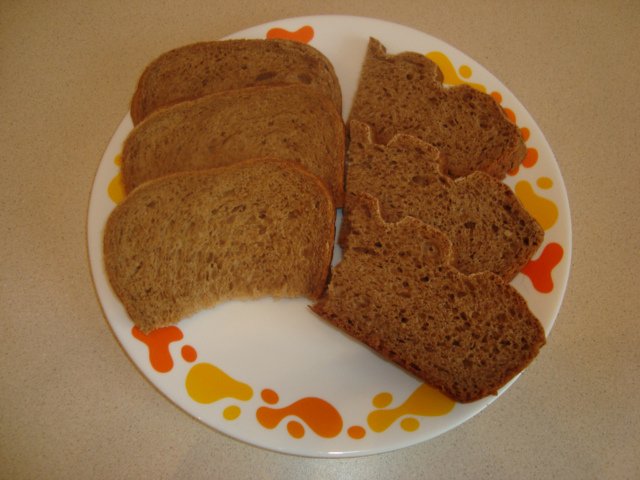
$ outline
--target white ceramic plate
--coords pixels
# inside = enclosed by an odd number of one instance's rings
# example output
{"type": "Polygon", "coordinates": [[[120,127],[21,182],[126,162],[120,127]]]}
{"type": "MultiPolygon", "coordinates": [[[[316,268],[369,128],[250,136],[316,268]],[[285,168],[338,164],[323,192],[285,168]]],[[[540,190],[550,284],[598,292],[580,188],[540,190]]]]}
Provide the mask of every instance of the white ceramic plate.
{"type": "MultiPolygon", "coordinates": [[[[123,141],[133,125],[128,114],[115,132],[100,163],[91,195],[88,217],[88,244],[93,278],[106,318],[123,348],[146,377],[173,402],[204,423],[235,438],[264,448],[306,456],[355,456],[393,450],[430,439],[468,420],[496,399],[492,397],[466,405],[452,403],[315,316],[304,299],[230,302],[203,312],[148,337],[138,336],[121,303],[109,286],[103,266],[102,235],[106,219],[121,198],[118,159],[123,141]]],[[[445,75],[445,83],[470,82],[496,96],[524,131],[529,153],[525,165],[506,179],[531,213],[539,219],[546,231],[544,244],[526,270],[513,281],[549,334],[560,307],[568,278],[571,249],[570,216],[565,187],[553,154],[535,121],[506,87],[479,64],[446,43],[424,33],[385,21],[350,16],[316,16],[280,20],[236,33],[229,38],[261,38],[290,35],[319,49],[332,61],[342,86],[345,118],[349,110],[369,36],[377,37],[392,54],[409,50],[426,54],[439,64],[445,75]]]]}

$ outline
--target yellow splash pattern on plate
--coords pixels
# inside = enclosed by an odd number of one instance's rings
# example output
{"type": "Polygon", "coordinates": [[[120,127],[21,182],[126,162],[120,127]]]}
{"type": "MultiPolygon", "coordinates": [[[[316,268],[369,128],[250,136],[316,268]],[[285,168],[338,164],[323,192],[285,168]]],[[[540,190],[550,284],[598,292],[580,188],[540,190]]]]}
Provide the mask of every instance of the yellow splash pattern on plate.
{"type": "MultiPolygon", "coordinates": [[[[204,362],[194,365],[188,372],[185,383],[186,388],[189,395],[193,400],[199,403],[208,404],[218,401],[224,398],[233,398],[243,401],[247,401],[251,399],[253,395],[253,391],[250,386],[233,378],[217,367],[209,363],[204,362]]],[[[234,414],[228,412],[225,418],[229,419],[234,414]]]]}
{"type": "Polygon", "coordinates": [[[231,405],[224,409],[223,413],[223,417],[228,420],[234,420],[240,416],[241,412],[241,408],[235,405],[231,405]]]}
{"type": "MultiPolygon", "coordinates": [[[[524,180],[517,183],[515,187],[515,193],[522,203],[525,208],[538,222],[545,231],[549,230],[557,221],[559,213],[556,204],[550,200],[536,193],[529,182],[524,180]]],[[[538,185],[542,181],[543,188],[551,188],[551,179],[542,176],[538,181],[538,185]]]]}
{"type": "Polygon", "coordinates": [[[409,417],[402,420],[400,424],[401,428],[406,431],[416,431],[421,423],[412,416],[440,416],[448,414],[455,407],[455,402],[436,389],[425,384],[421,384],[402,404],[394,408],[387,408],[393,400],[393,394],[384,391],[373,398],[372,405],[377,408],[368,415],[367,422],[373,432],[382,432],[386,430],[402,417],[409,417]]]}
{"type": "Polygon", "coordinates": [[[432,61],[437,64],[443,75],[443,83],[449,85],[455,85],[466,84],[482,92],[486,92],[486,87],[482,84],[471,82],[467,80],[472,74],[472,69],[466,65],[462,65],[457,71],[447,55],[439,51],[434,51],[426,54],[425,56],[432,61]]]}
{"type": "MultiPolygon", "coordinates": [[[[114,203],[119,204],[125,198],[125,194],[121,171],[119,171],[115,177],[111,181],[108,186],[107,192],[109,197],[114,203]]],[[[114,159],[114,163],[120,168],[122,164],[122,155],[118,154],[114,159]]]]}

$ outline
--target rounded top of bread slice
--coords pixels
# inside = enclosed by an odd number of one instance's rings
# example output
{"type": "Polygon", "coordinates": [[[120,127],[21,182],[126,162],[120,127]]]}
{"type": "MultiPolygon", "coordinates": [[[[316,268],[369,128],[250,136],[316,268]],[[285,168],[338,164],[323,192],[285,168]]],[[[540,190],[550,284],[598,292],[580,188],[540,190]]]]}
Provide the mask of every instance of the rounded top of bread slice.
{"type": "Polygon", "coordinates": [[[159,108],[212,93],[253,86],[291,83],[309,85],[331,99],[340,113],[342,108],[341,90],[332,64],[321,52],[309,45],[294,41],[279,39],[236,39],[195,43],[174,49],[161,55],[145,68],[140,78],[131,103],[131,115],[134,125],[159,108]]]}
{"type": "Polygon", "coordinates": [[[273,159],[255,159],[221,168],[174,174],[148,182],[136,189],[117,206],[108,219],[104,235],[104,256],[106,272],[113,289],[122,302],[133,322],[144,332],[174,323],[200,310],[230,299],[250,299],[265,296],[284,297],[305,296],[313,299],[320,295],[325,285],[333,252],[335,209],[329,192],[322,181],[297,164],[273,159]]]}
{"type": "Polygon", "coordinates": [[[501,179],[511,170],[520,164],[527,152],[519,128],[509,120],[502,109],[491,96],[466,85],[446,87],[442,83],[442,74],[437,65],[424,55],[413,52],[405,52],[394,55],[387,54],[385,48],[378,40],[370,38],[349,118],[369,124],[373,129],[375,142],[387,144],[397,133],[411,134],[436,147],[442,153],[444,173],[453,177],[460,177],[479,170],[501,179]]]}
{"type": "Polygon", "coordinates": [[[122,172],[126,192],[153,178],[181,171],[211,168],[226,165],[251,158],[268,156],[299,163],[326,182],[338,207],[342,207],[344,191],[345,128],[341,117],[329,99],[307,85],[274,85],[245,88],[211,94],[158,110],[135,127],[124,142],[122,156],[122,172]]]}

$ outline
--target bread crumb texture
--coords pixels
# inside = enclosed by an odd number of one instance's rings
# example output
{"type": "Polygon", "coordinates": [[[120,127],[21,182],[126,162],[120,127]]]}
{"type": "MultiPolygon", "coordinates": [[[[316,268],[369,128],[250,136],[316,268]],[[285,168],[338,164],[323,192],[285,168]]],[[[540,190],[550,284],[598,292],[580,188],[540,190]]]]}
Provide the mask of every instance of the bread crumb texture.
{"type": "MultiPolygon", "coordinates": [[[[373,143],[371,128],[355,120],[351,125],[351,141],[348,154],[347,193],[367,193],[379,199],[382,218],[389,222],[396,222],[407,216],[415,217],[445,233],[452,242],[453,254],[452,264],[464,273],[491,271],[509,282],[526,265],[543,241],[544,232],[533,216],[529,214],[509,187],[500,181],[482,172],[475,172],[466,177],[453,180],[442,173],[439,150],[415,137],[397,133],[386,146],[373,143]]],[[[345,227],[341,232],[341,244],[347,242],[349,210],[347,205],[345,227]]]]}
{"type": "Polygon", "coordinates": [[[327,183],[338,206],[342,206],[344,191],[345,130],[342,118],[330,100],[308,85],[288,85],[252,87],[207,95],[190,101],[186,101],[158,111],[148,117],[131,131],[123,145],[122,174],[125,188],[128,193],[146,181],[176,172],[218,167],[257,157],[270,156],[299,163],[320,177],[327,183]]]}
{"type": "Polygon", "coordinates": [[[371,37],[362,68],[350,115],[350,120],[358,120],[372,126],[376,143],[387,143],[398,133],[405,133],[414,135],[438,148],[442,154],[444,171],[448,175],[455,178],[467,175],[474,171],[479,170],[501,179],[510,171],[518,166],[527,153],[519,128],[508,119],[501,107],[491,96],[466,84],[444,87],[442,73],[436,64],[424,55],[412,52],[405,52],[394,55],[387,55],[385,47],[377,40],[371,37]]]}
{"type": "Polygon", "coordinates": [[[254,86],[286,84],[296,84],[309,85],[331,100],[339,112],[342,108],[341,90],[332,64],[321,52],[309,45],[289,39],[236,39],[196,43],[174,49],[161,55],[146,67],[140,78],[131,103],[131,114],[134,126],[159,108],[213,93],[254,86]]]}
{"type": "Polygon", "coordinates": [[[258,159],[216,169],[170,175],[147,183],[134,191],[112,213],[107,222],[104,238],[104,259],[109,280],[133,321],[144,332],[173,323],[199,310],[229,299],[247,299],[265,296],[283,297],[306,296],[312,298],[319,296],[325,284],[333,249],[335,209],[328,190],[318,178],[293,163],[267,159],[258,159]]]}
{"type": "Polygon", "coordinates": [[[342,260],[333,270],[329,286],[324,296],[311,308],[318,314],[387,358],[395,362],[458,402],[472,402],[497,391],[531,362],[545,342],[544,330],[519,293],[493,273],[462,274],[451,265],[451,243],[444,234],[416,219],[408,217],[394,224],[382,221],[377,200],[364,194],[351,199],[351,227],[348,245],[342,260]]]}

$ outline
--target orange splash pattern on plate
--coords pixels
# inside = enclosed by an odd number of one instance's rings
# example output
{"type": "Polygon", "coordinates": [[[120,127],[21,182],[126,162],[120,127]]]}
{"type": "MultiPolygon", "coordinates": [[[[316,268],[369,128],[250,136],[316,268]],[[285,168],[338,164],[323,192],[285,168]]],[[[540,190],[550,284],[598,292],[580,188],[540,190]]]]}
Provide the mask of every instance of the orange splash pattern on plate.
{"type": "Polygon", "coordinates": [[[312,27],[308,25],[306,25],[293,32],[283,28],[272,28],[267,32],[266,37],[268,39],[284,39],[297,41],[301,43],[307,44],[313,39],[314,35],[314,31],[312,27]]]}
{"type": "MultiPolygon", "coordinates": [[[[119,204],[125,197],[124,185],[123,185],[121,172],[119,171],[115,177],[111,181],[108,186],[107,192],[109,197],[114,203],[119,204]]],[[[114,163],[120,168],[122,164],[122,155],[118,154],[114,159],[114,163]]]]}
{"type": "Polygon", "coordinates": [[[183,339],[183,333],[178,327],[172,326],[160,328],[152,331],[148,334],[144,334],[135,325],[131,332],[134,337],[142,342],[148,347],[149,355],[149,360],[153,368],[160,373],[165,373],[172,370],[174,363],[169,348],[170,343],[183,339]]]}
{"type": "Polygon", "coordinates": [[[525,208],[538,222],[545,231],[549,230],[556,222],[559,215],[558,208],[555,203],[550,200],[535,193],[531,184],[524,180],[517,183],[515,187],[515,193],[522,203],[525,208]]]}
{"type": "Polygon", "coordinates": [[[563,257],[564,252],[562,246],[554,242],[545,246],[538,259],[529,261],[521,271],[525,275],[529,277],[535,289],[542,293],[549,293],[553,290],[554,286],[552,275],[553,269],[559,264],[563,257]]]}
{"type": "MultiPolygon", "coordinates": [[[[318,435],[325,438],[331,438],[336,436],[342,431],[343,423],[342,417],[336,408],[328,402],[320,398],[314,397],[305,397],[294,402],[287,406],[279,408],[262,406],[256,412],[256,418],[263,427],[270,429],[276,428],[285,417],[294,416],[301,420],[318,435]]],[[[302,438],[305,433],[304,427],[298,420],[290,420],[287,425],[287,431],[294,438],[302,438]]],[[[278,395],[272,389],[265,389],[261,395],[266,402],[272,404],[278,402],[278,395]]]]}
{"type": "Polygon", "coordinates": [[[362,439],[366,435],[366,431],[363,427],[356,425],[352,426],[347,429],[347,434],[352,438],[356,440],[362,439]]]}
{"type": "Polygon", "coordinates": [[[457,72],[451,61],[444,53],[438,51],[434,51],[426,54],[425,56],[438,65],[443,75],[443,84],[454,85],[466,84],[482,92],[486,92],[486,87],[481,84],[468,81],[464,78],[468,78],[472,75],[472,71],[470,67],[466,65],[461,66],[457,72]]]}
{"type": "Polygon", "coordinates": [[[216,402],[224,398],[233,398],[244,401],[250,400],[253,395],[253,391],[250,386],[233,378],[217,367],[209,363],[202,362],[195,365],[188,372],[185,383],[186,388],[189,395],[192,399],[199,403],[207,404],[216,402]]]}
{"type": "Polygon", "coordinates": [[[190,345],[184,345],[181,350],[181,354],[183,359],[187,362],[191,363],[195,361],[197,358],[197,351],[190,345]]]}
{"type": "Polygon", "coordinates": [[[527,152],[524,159],[523,159],[521,164],[523,167],[530,168],[534,166],[537,163],[538,159],[538,153],[537,149],[533,148],[527,148],[527,152]]]}
{"type": "Polygon", "coordinates": [[[421,384],[400,406],[393,408],[386,408],[393,400],[392,394],[385,392],[380,393],[374,397],[372,403],[377,409],[371,412],[367,418],[367,422],[372,431],[379,432],[383,432],[396,422],[400,417],[410,416],[402,420],[400,424],[401,428],[406,431],[414,431],[418,429],[419,425],[419,421],[411,416],[439,416],[445,415],[451,411],[455,406],[455,402],[447,397],[439,391],[425,384],[421,384]]]}

